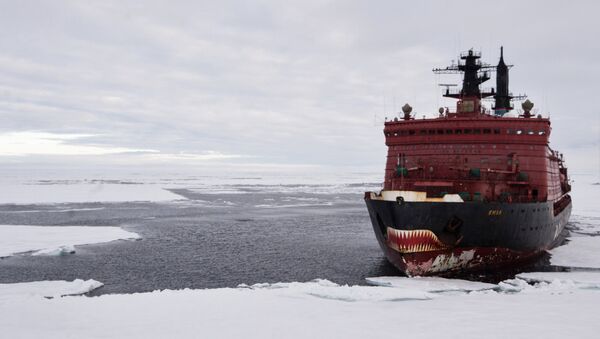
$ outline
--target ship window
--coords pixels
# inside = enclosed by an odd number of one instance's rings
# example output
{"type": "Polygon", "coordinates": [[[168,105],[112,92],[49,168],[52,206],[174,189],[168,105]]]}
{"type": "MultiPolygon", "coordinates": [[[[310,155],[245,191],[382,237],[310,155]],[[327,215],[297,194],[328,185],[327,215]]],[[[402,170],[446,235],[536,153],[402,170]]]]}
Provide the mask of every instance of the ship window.
{"type": "Polygon", "coordinates": [[[524,132],[521,130],[516,130],[516,134],[519,135],[520,135],[524,132]]]}
{"type": "Polygon", "coordinates": [[[494,129],[494,134],[500,134],[500,129],[494,129]]]}
{"type": "Polygon", "coordinates": [[[455,132],[455,134],[462,134],[462,130],[460,129],[456,129],[455,132]]]}
{"type": "Polygon", "coordinates": [[[437,132],[434,130],[430,130],[427,132],[431,135],[435,134],[437,132]]]}
{"type": "Polygon", "coordinates": [[[491,134],[491,130],[489,129],[483,129],[483,134],[491,134]]]}
{"type": "Polygon", "coordinates": [[[427,134],[427,130],[420,130],[419,133],[421,135],[426,135],[427,134]]]}
{"type": "Polygon", "coordinates": [[[471,134],[472,130],[470,129],[465,129],[464,132],[464,134],[471,134]]]}
{"type": "Polygon", "coordinates": [[[481,134],[481,130],[479,129],[475,129],[473,130],[474,134],[481,134]]]}
{"type": "Polygon", "coordinates": [[[507,134],[513,134],[513,133],[512,129],[508,129],[506,130],[507,134]]]}
{"type": "Polygon", "coordinates": [[[394,136],[398,136],[398,133],[396,132],[394,132],[394,136]]]}
{"type": "Polygon", "coordinates": [[[448,134],[453,134],[453,130],[449,129],[447,129],[445,133],[448,134]]]}
{"type": "Polygon", "coordinates": [[[437,134],[444,134],[444,130],[440,129],[438,129],[437,132],[437,134]]]}
{"type": "Polygon", "coordinates": [[[538,135],[545,135],[545,131],[540,131],[539,130],[538,135]]]}
{"type": "Polygon", "coordinates": [[[416,133],[414,132],[416,131],[412,130],[407,131],[409,132],[409,135],[413,135],[416,133]]]}
{"type": "Polygon", "coordinates": [[[535,133],[531,130],[530,130],[526,133],[529,135],[533,135],[535,133]]]}
{"type": "Polygon", "coordinates": [[[390,136],[390,133],[388,132],[384,134],[388,137],[390,136]]]}

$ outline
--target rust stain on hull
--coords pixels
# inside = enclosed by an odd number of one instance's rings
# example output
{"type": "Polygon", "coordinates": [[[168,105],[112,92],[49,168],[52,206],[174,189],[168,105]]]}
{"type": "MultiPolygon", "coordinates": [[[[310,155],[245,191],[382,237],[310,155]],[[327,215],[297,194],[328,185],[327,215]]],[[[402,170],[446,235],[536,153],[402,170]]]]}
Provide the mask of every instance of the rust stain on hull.
{"type": "Polygon", "coordinates": [[[476,247],[466,248],[456,248],[443,250],[419,252],[407,253],[401,253],[388,246],[386,253],[389,260],[397,267],[409,276],[436,275],[442,274],[449,275],[465,271],[470,271],[480,269],[499,267],[530,259],[542,253],[543,251],[520,252],[505,248],[476,247]]]}

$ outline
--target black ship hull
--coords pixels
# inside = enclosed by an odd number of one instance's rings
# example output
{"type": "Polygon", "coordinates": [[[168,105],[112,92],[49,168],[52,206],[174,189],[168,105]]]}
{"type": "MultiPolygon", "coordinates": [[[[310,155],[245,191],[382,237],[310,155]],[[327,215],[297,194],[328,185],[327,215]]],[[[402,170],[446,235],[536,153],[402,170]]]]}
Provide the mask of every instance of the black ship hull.
{"type": "Polygon", "coordinates": [[[571,212],[571,198],[567,195],[557,202],[513,203],[487,202],[405,202],[401,198],[396,201],[377,199],[377,194],[366,192],[365,199],[371,221],[378,241],[388,260],[401,271],[410,276],[417,275],[450,274],[466,271],[491,269],[509,265],[530,259],[557,245],[562,241],[561,236],[571,212]]]}

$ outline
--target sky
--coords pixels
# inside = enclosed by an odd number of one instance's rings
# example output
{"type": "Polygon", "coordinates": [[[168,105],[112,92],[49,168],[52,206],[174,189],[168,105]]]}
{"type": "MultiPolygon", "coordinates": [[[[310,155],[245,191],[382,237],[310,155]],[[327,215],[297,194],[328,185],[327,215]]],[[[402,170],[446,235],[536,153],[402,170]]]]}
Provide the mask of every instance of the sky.
{"type": "MultiPolygon", "coordinates": [[[[600,159],[600,110],[594,98],[600,93],[600,72],[597,15],[600,3],[593,1],[280,1],[0,1],[0,166],[102,165],[107,166],[184,166],[201,167],[256,166],[260,168],[337,166],[383,170],[386,151],[382,130],[385,117],[394,117],[404,103],[409,103],[418,115],[435,116],[439,106],[454,106],[452,99],[442,99],[439,83],[460,83],[460,76],[433,75],[432,68],[448,66],[463,51],[473,48],[482,52],[484,61],[496,65],[502,44],[506,62],[514,65],[509,76],[512,93],[526,93],[539,113],[552,117],[552,147],[564,153],[572,171],[598,170],[600,159]]],[[[494,86],[493,79],[485,85],[494,86]]]]}

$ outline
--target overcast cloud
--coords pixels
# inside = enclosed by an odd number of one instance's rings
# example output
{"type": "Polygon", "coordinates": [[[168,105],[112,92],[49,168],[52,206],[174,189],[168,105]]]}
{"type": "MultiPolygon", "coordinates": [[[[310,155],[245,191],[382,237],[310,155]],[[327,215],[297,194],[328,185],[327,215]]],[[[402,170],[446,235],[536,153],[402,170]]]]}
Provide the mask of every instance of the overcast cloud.
{"type": "Polygon", "coordinates": [[[482,51],[484,62],[497,63],[500,44],[505,46],[505,61],[516,66],[511,69],[511,92],[528,94],[541,114],[550,113],[553,124],[552,146],[564,152],[575,169],[598,165],[598,150],[600,112],[595,99],[600,91],[599,26],[597,17],[600,7],[595,1],[297,1],[19,1],[0,1],[0,162],[37,162],[42,156],[45,161],[76,162],[79,155],[96,155],[109,162],[117,152],[121,163],[192,161],[267,164],[297,164],[383,167],[385,153],[382,120],[408,101],[419,115],[433,116],[439,106],[453,106],[453,102],[441,99],[438,82],[460,82],[460,78],[432,75],[431,68],[448,65],[462,51],[472,47],[482,51]],[[27,136],[48,139],[32,151],[27,136]]]}

